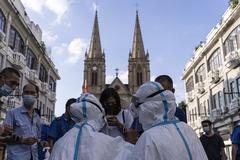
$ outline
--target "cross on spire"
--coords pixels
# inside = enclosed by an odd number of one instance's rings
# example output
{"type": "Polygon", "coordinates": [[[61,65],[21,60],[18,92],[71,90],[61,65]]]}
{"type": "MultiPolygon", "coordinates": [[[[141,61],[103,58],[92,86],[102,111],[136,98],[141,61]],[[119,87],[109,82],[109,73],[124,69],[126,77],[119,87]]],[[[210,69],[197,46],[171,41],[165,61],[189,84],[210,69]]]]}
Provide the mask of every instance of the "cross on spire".
{"type": "Polygon", "coordinates": [[[118,74],[119,69],[117,68],[115,69],[116,73],[116,77],[118,77],[118,76],[119,72],[118,74]]]}

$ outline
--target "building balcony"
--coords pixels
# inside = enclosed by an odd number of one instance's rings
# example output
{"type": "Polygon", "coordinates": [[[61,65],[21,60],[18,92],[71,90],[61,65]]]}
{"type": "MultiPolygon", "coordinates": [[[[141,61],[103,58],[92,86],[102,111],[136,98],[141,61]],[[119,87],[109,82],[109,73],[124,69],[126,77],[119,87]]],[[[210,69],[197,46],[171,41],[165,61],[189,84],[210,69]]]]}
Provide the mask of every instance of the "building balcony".
{"type": "Polygon", "coordinates": [[[187,98],[188,102],[192,102],[194,99],[194,90],[187,92],[187,98]]]}
{"type": "Polygon", "coordinates": [[[48,93],[49,91],[49,87],[48,83],[44,82],[42,82],[41,85],[41,91],[44,93],[48,93]]]}
{"type": "Polygon", "coordinates": [[[204,93],[205,91],[205,87],[204,89],[205,86],[203,82],[198,82],[196,86],[197,86],[196,89],[197,89],[197,93],[200,94],[204,93]]]}
{"type": "Polygon", "coordinates": [[[233,69],[240,65],[240,54],[239,53],[240,51],[236,51],[229,53],[226,57],[225,66],[230,69],[233,69]]]}
{"type": "Polygon", "coordinates": [[[49,93],[48,91],[48,96],[50,101],[55,102],[56,100],[56,93],[52,91],[50,91],[49,93]]]}
{"type": "Polygon", "coordinates": [[[209,73],[210,83],[216,84],[215,83],[219,82],[220,78],[221,80],[220,74],[220,70],[216,70],[214,71],[210,71],[209,73]]]}
{"type": "Polygon", "coordinates": [[[8,59],[12,64],[12,65],[18,69],[23,69],[26,65],[25,58],[23,54],[21,53],[12,51],[11,47],[10,49],[9,47],[8,54],[8,59]]]}
{"type": "Polygon", "coordinates": [[[31,82],[39,87],[41,86],[40,82],[39,81],[37,71],[33,69],[27,69],[27,74],[26,75],[28,76],[26,76],[29,80],[31,82]]]}
{"type": "Polygon", "coordinates": [[[214,119],[220,118],[222,114],[222,109],[220,108],[216,108],[214,109],[213,109],[211,113],[211,117],[214,119]]]}
{"type": "Polygon", "coordinates": [[[234,112],[239,108],[240,104],[240,97],[234,97],[231,101],[230,106],[229,104],[230,112],[234,112]]]}

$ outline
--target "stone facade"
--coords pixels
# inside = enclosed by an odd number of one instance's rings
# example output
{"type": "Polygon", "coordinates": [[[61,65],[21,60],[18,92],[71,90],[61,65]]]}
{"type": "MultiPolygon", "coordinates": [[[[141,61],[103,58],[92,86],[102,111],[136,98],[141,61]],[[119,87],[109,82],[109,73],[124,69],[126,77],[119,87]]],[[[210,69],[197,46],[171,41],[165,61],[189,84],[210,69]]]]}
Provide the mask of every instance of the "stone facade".
{"type": "MultiPolygon", "coordinates": [[[[44,43],[42,40],[42,32],[39,26],[30,20],[20,0],[4,0],[0,2],[0,70],[6,67],[14,67],[19,69],[21,76],[20,85],[15,91],[14,95],[19,95],[22,93],[22,89],[25,84],[29,82],[36,84],[40,89],[40,94],[38,100],[35,107],[41,109],[41,113],[47,120],[49,123],[54,117],[55,106],[56,98],[56,81],[60,79],[58,72],[55,66],[50,58],[50,52],[48,52],[44,43]]],[[[2,121],[5,118],[7,110],[11,108],[20,106],[22,102],[20,101],[22,100],[21,96],[11,96],[7,98],[2,96],[1,100],[1,109],[0,116],[2,121]]]]}
{"type": "Polygon", "coordinates": [[[235,124],[239,123],[239,118],[236,110],[240,108],[240,33],[240,5],[238,4],[234,9],[229,7],[219,22],[210,32],[206,38],[206,41],[201,43],[195,48],[194,55],[185,66],[182,79],[184,80],[186,88],[185,94],[187,105],[187,116],[189,125],[192,126],[198,135],[202,135],[201,121],[205,119],[211,119],[213,122],[214,129],[222,136],[225,142],[227,152],[229,157],[231,148],[230,135],[235,124]]]}

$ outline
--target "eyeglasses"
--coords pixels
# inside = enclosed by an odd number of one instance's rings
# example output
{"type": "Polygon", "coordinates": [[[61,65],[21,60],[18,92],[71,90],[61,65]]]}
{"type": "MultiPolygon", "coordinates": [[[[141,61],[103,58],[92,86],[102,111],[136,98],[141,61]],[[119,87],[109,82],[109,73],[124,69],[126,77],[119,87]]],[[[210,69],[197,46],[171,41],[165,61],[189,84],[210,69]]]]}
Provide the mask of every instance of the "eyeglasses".
{"type": "MultiPolygon", "coordinates": [[[[142,100],[138,97],[134,96],[132,96],[131,103],[133,103],[136,108],[137,108],[142,104],[144,103],[144,100],[142,100]]],[[[158,90],[158,91],[153,93],[145,98],[145,99],[153,97],[163,92],[164,91],[166,90],[158,90]]]]}

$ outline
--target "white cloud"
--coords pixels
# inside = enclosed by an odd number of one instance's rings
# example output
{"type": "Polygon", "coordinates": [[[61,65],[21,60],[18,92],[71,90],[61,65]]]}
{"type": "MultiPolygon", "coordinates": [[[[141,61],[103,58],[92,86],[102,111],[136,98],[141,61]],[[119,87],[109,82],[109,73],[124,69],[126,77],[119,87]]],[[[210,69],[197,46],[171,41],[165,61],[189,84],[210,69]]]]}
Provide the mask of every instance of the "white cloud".
{"type": "Polygon", "coordinates": [[[68,45],[65,43],[63,43],[59,46],[56,46],[52,48],[52,53],[56,55],[64,55],[62,54],[66,53],[67,47],[68,45]]]}
{"type": "MultiPolygon", "coordinates": [[[[128,71],[120,71],[119,75],[118,76],[121,81],[125,84],[129,83],[128,82],[128,71]]],[[[115,79],[116,75],[107,75],[106,78],[106,82],[109,84],[115,79]]]]}
{"type": "Polygon", "coordinates": [[[21,0],[23,4],[26,8],[30,9],[40,14],[41,14],[45,1],[46,0],[21,0]]]}
{"type": "Polygon", "coordinates": [[[27,8],[40,14],[42,14],[43,9],[46,9],[54,13],[57,17],[56,21],[59,22],[61,22],[60,21],[64,15],[68,10],[70,6],[71,1],[69,0],[22,0],[23,5],[27,8]]]}
{"type": "Polygon", "coordinates": [[[79,60],[79,58],[83,57],[86,49],[87,47],[87,43],[85,42],[86,41],[80,38],[76,38],[72,40],[69,44],[67,50],[68,48],[68,57],[66,61],[67,63],[74,64],[79,60]]]}
{"type": "Polygon", "coordinates": [[[55,42],[58,38],[58,35],[52,33],[48,31],[43,31],[43,37],[44,43],[45,41],[47,45],[52,45],[54,41],[55,42]]]}

